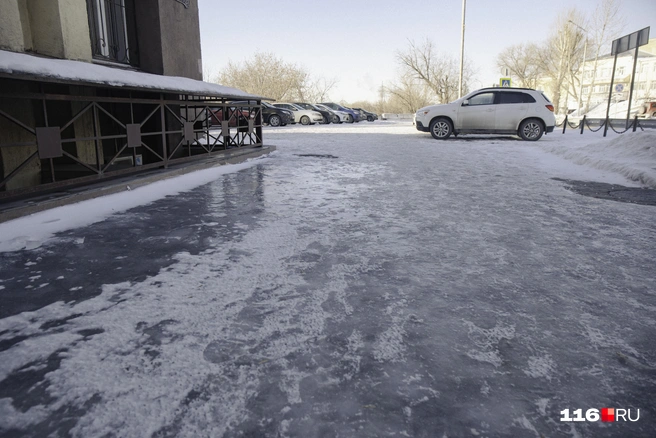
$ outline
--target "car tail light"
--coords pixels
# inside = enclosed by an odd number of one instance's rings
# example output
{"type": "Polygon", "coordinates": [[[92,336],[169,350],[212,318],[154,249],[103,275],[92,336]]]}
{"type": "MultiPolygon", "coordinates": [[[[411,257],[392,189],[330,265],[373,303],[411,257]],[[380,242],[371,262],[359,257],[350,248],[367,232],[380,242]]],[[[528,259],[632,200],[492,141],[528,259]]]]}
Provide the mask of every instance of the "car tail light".
{"type": "Polygon", "coordinates": [[[552,105],[546,105],[546,107],[549,111],[554,112],[554,106],[552,105]]]}

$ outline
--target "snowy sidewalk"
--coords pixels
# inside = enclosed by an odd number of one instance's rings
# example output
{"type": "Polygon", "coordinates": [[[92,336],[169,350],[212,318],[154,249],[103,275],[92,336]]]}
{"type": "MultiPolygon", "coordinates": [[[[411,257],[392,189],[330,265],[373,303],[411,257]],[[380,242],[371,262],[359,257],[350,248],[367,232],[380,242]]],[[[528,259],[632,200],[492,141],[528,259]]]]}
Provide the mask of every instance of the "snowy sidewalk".
{"type": "Polygon", "coordinates": [[[0,293],[4,318],[0,320],[0,434],[30,436],[264,436],[572,436],[593,437],[652,436],[656,426],[653,396],[656,391],[656,337],[655,207],[593,198],[571,192],[560,179],[589,181],[633,187],[650,186],[655,179],[654,132],[608,137],[554,133],[533,144],[502,137],[465,137],[439,143],[406,123],[268,129],[264,135],[279,149],[268,158],[246,163],[232,173],[209,175],[202,186],[189,175],[122,194],[115,211],[100,211],[101,204],[82,203],[0,225],[0,293]],[[604,407],[640,409],[640,420],[632,423],[561,422],[561,411],[604,407]]]}

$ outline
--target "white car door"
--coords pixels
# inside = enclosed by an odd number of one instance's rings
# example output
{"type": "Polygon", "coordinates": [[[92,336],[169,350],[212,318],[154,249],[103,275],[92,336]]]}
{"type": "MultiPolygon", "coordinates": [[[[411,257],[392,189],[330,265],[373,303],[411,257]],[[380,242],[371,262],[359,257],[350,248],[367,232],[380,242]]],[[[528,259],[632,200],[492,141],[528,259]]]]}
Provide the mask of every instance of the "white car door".
{"type": "Polygon", "coordinates": [[[529,107],[528,100],[535,100],[530,95],[520,92],[503,91],[498,93],[496,113],[496,129],[510,131],[514,131],[518,129],[519,123],[526,117],[529,107]]]}
{"type": "Polygon", "coordinates": [[[457,111],[457,118],[455,130],[480,130],[489,131],[495,129],[495,119],[496,105],[494,104],[495,92],[487,91],[472,96],[463,102],[457,111]]]}
{"type": "Polygon", "coordinates": [[[292,111],[295,123],[299,123],[300,119],[299,111],[298,108],[292,105],[285,103],[281,104],[278,104],[279,107],[292,111]]]}

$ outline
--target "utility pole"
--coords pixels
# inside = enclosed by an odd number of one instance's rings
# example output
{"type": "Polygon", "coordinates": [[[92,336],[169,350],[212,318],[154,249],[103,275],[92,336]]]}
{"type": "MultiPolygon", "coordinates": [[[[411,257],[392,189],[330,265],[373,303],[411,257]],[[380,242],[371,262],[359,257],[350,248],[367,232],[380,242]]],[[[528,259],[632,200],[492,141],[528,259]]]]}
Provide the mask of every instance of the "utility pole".
{"type": "Polygon", "coordinates": [[[462,23],[461,46],[460,68],[459,81],[459,85],[458,98],[462,97],[463,93],[463,79],[464,57],[465,30],[465,20],[466,4],[466,0],[463,0],[462,7],[462,23]]]}

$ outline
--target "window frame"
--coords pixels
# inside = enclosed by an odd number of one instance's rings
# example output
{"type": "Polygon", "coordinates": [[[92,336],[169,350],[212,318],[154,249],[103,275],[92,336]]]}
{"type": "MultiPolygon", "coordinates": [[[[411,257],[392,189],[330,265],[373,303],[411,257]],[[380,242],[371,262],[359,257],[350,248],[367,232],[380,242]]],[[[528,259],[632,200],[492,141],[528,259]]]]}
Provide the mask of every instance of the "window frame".
{"type": "Polygon", "coordinates": [[[134,66],[138,66],[138,49],[136,33],[135,0],[86,0],[92,53],[94,59],[134,66]]]}
{"type": "Polygon", "coordinates": [[[494,105],[496,100],[496,95],[497,93],[493,91],[483,91],[485,92],[478,93],[466,99],[468,104],[463,106],[479,106],[494,105]],[[492,101],[488,103],[476,103],[472,104],[471,101],[475,98],[479,96],[488,95],[486,94],[491,94],[492,96],[492,101]]]}

